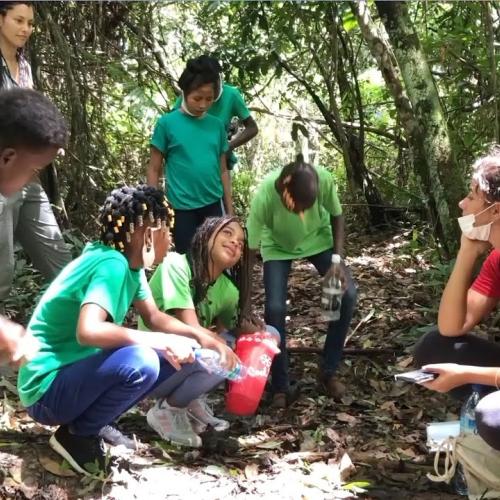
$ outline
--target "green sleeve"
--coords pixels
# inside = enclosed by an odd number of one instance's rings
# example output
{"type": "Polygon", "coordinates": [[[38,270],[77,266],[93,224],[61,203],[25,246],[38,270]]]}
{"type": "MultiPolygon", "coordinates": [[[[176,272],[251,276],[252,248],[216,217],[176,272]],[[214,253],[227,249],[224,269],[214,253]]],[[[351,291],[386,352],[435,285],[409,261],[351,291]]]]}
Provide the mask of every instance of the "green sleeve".
{"type": "Polygon", "coordinates": [[[248,245],[250,249],[255,250],[259,248],[260,246],[262,231],[265,225],[265,217],[264,217],[266,209],[265,202],[265,194],[264,185],[258,190],[252,201],[249,214],[247,221],[248,245]]]}
{"type": "Polygon", "coordinates": [[[165,157],[168,149],[168,138],[167,129],[164,118],[167,115],[164,115],[157,121],[151,140],[150,144],[160,151],[165,157]]]}
{"type": "Polygon", "coordinates": [[[337,194],[337,190],[335,182],[331,173],[323,169],[318,172],[320,179],[320,187],[321,205],[325,208],[327,212],[334,216],[342,215],[342,208],[337,194]]]}
{"type": "Polygon", "coordinates": [[[162,310],[167,311],[173,309],[195,309],[190,287],[191,273],[187,261],[181,262],[172,262],[167,259],[161,264],[162,305],[162,310]]]}
{"type": "Polygon", "coordinates": [[[91,303],[102,307],[114,321],[121,300],[122,290],[125,284],[127,278],[128,270],[126,262],[116,259],[103,259],[96,268],[91,278],[88,286],[81,302],[81,306],[91,303]]]}
{"type": "Polygon", "coordinates": [[[250,112],[239,90],[235,89],[234,93],[233,108],[233,116],[237,116],[240,120],[244,120],[250,117],[250,112]]]}
{"type": "Polygon", "coordinates": [[[147,278],[144,269],[139,270],[139,287],[134,300],[142,301],[152,297],[151,289],[147,281],[147,278]]]}

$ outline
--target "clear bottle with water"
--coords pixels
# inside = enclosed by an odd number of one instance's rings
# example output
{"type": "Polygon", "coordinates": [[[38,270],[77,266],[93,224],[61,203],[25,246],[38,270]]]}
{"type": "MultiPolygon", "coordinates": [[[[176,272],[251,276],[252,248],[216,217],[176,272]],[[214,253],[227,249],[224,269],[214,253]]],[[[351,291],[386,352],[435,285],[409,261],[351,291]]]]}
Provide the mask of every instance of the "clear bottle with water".
{"type": "Polygon", "coordinates": [[[239,363],[231,370],[228,370],[220,364],[220,357],[219,353],[211,349],[197,348],[199,349],[195,349],[195,358],[208,372],[222,377],[232,381],[241,381],[246,375],[246,367],[239,363]]]}
{"type": "MultiPolygon", "coordinates": [[[[476,385],[472,385],[472,392],[461,408],[460,421],[460,433],[464,435],[477,433],[476,419],[475,414],[475,409],[481,397],[480,392],[481,386],[476,385]]],[[[455,474],[453,478],[453,484],[457,494],[463,496],[468,496],[468,491],[466,479],[462,465],[458,463],[457,465],[455,474]]]]}
{"type": "Polygon", "coordinates": [[[332,265],[326,274],[323,279],[321,303],[322,313],[322,319],[325,321],[336,321],[340,319],[341,306],[343,291],[340,277],[341,257],[337,254],[333,254],[331,260],[332,265]]]}

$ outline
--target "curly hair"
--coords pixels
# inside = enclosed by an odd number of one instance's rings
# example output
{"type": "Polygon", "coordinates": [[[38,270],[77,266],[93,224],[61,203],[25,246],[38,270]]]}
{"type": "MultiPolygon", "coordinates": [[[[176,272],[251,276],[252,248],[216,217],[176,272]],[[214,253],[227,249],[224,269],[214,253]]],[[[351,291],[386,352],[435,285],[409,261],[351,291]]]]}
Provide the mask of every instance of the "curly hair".
{"type": "Polygon", "coordinates": [[[5,90],[0,90],[0,149],[23,147],[32,150],[39,150],[49,147],[64,147],[66,143],[68,132],[65,120],[55,105],[46,97],[34,90],[22,88],[13,88],[5,90]]]}
{"type": "Polygon", "coordinates": [[[491,203],[500,202],[500,145],[493,145],[487,154],[481,157],[475,161],[472,167],[474,172],[472,177],[477,183],[480,189],[485,195],[487,200],[491,203]]]}

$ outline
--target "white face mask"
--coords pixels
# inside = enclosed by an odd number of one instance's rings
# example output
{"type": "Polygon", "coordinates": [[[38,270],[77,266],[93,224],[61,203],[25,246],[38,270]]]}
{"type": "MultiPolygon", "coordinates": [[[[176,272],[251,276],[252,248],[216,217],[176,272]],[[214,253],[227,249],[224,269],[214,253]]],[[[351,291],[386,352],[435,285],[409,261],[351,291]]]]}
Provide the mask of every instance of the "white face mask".
{"type": "Polygon", "coordinates": [[[219,92],[217,96],[214,100],[214,102],[216,102],[221,98],[223,91],[223,81],[222,77],[219,77],[219,92]]]}
{"type": "Polygon", "coordinates": [[[150,269],[153,265],[155,260],[155,250],[153,242],[152,233],[151,231],[151,243],[149,244],[149,248],[148,250],[148,245],[146,242],[146,236],[145,234],[145,239],[142,251],[142,256],[143,264],[144,268],[150,269]]]}
{"type": "Polygon", "coordinates": [[[476,214],[469,214],[458,218],[458,220],[462,233],[468,238],[472,240],[488,241],[490,236],[491,226],[494,221],[484,225],[479,226],[475,226],[476,218],[479,215],[490,209],[493,205],[488,206],[488,207],[476,214]]]}

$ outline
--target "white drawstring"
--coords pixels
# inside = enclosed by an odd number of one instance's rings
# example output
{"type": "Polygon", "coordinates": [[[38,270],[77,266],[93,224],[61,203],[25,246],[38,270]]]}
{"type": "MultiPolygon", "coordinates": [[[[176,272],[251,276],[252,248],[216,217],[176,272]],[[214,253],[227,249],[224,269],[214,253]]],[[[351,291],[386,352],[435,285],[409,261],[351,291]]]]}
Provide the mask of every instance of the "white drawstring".
{"type": "Polygon", "coordinates": [[[450,437],[441,443],[435,454],[434,461],[434,470],[436,475],[427,472],[427,478],[435,482],[444,482],[449,483],[455,473],[458,460],[456,452],[456,438],[450,437]],[[446,451],[444,467],[444,472],[441,474],[439,470],[439,461],[442,451],[446,451]]]}

